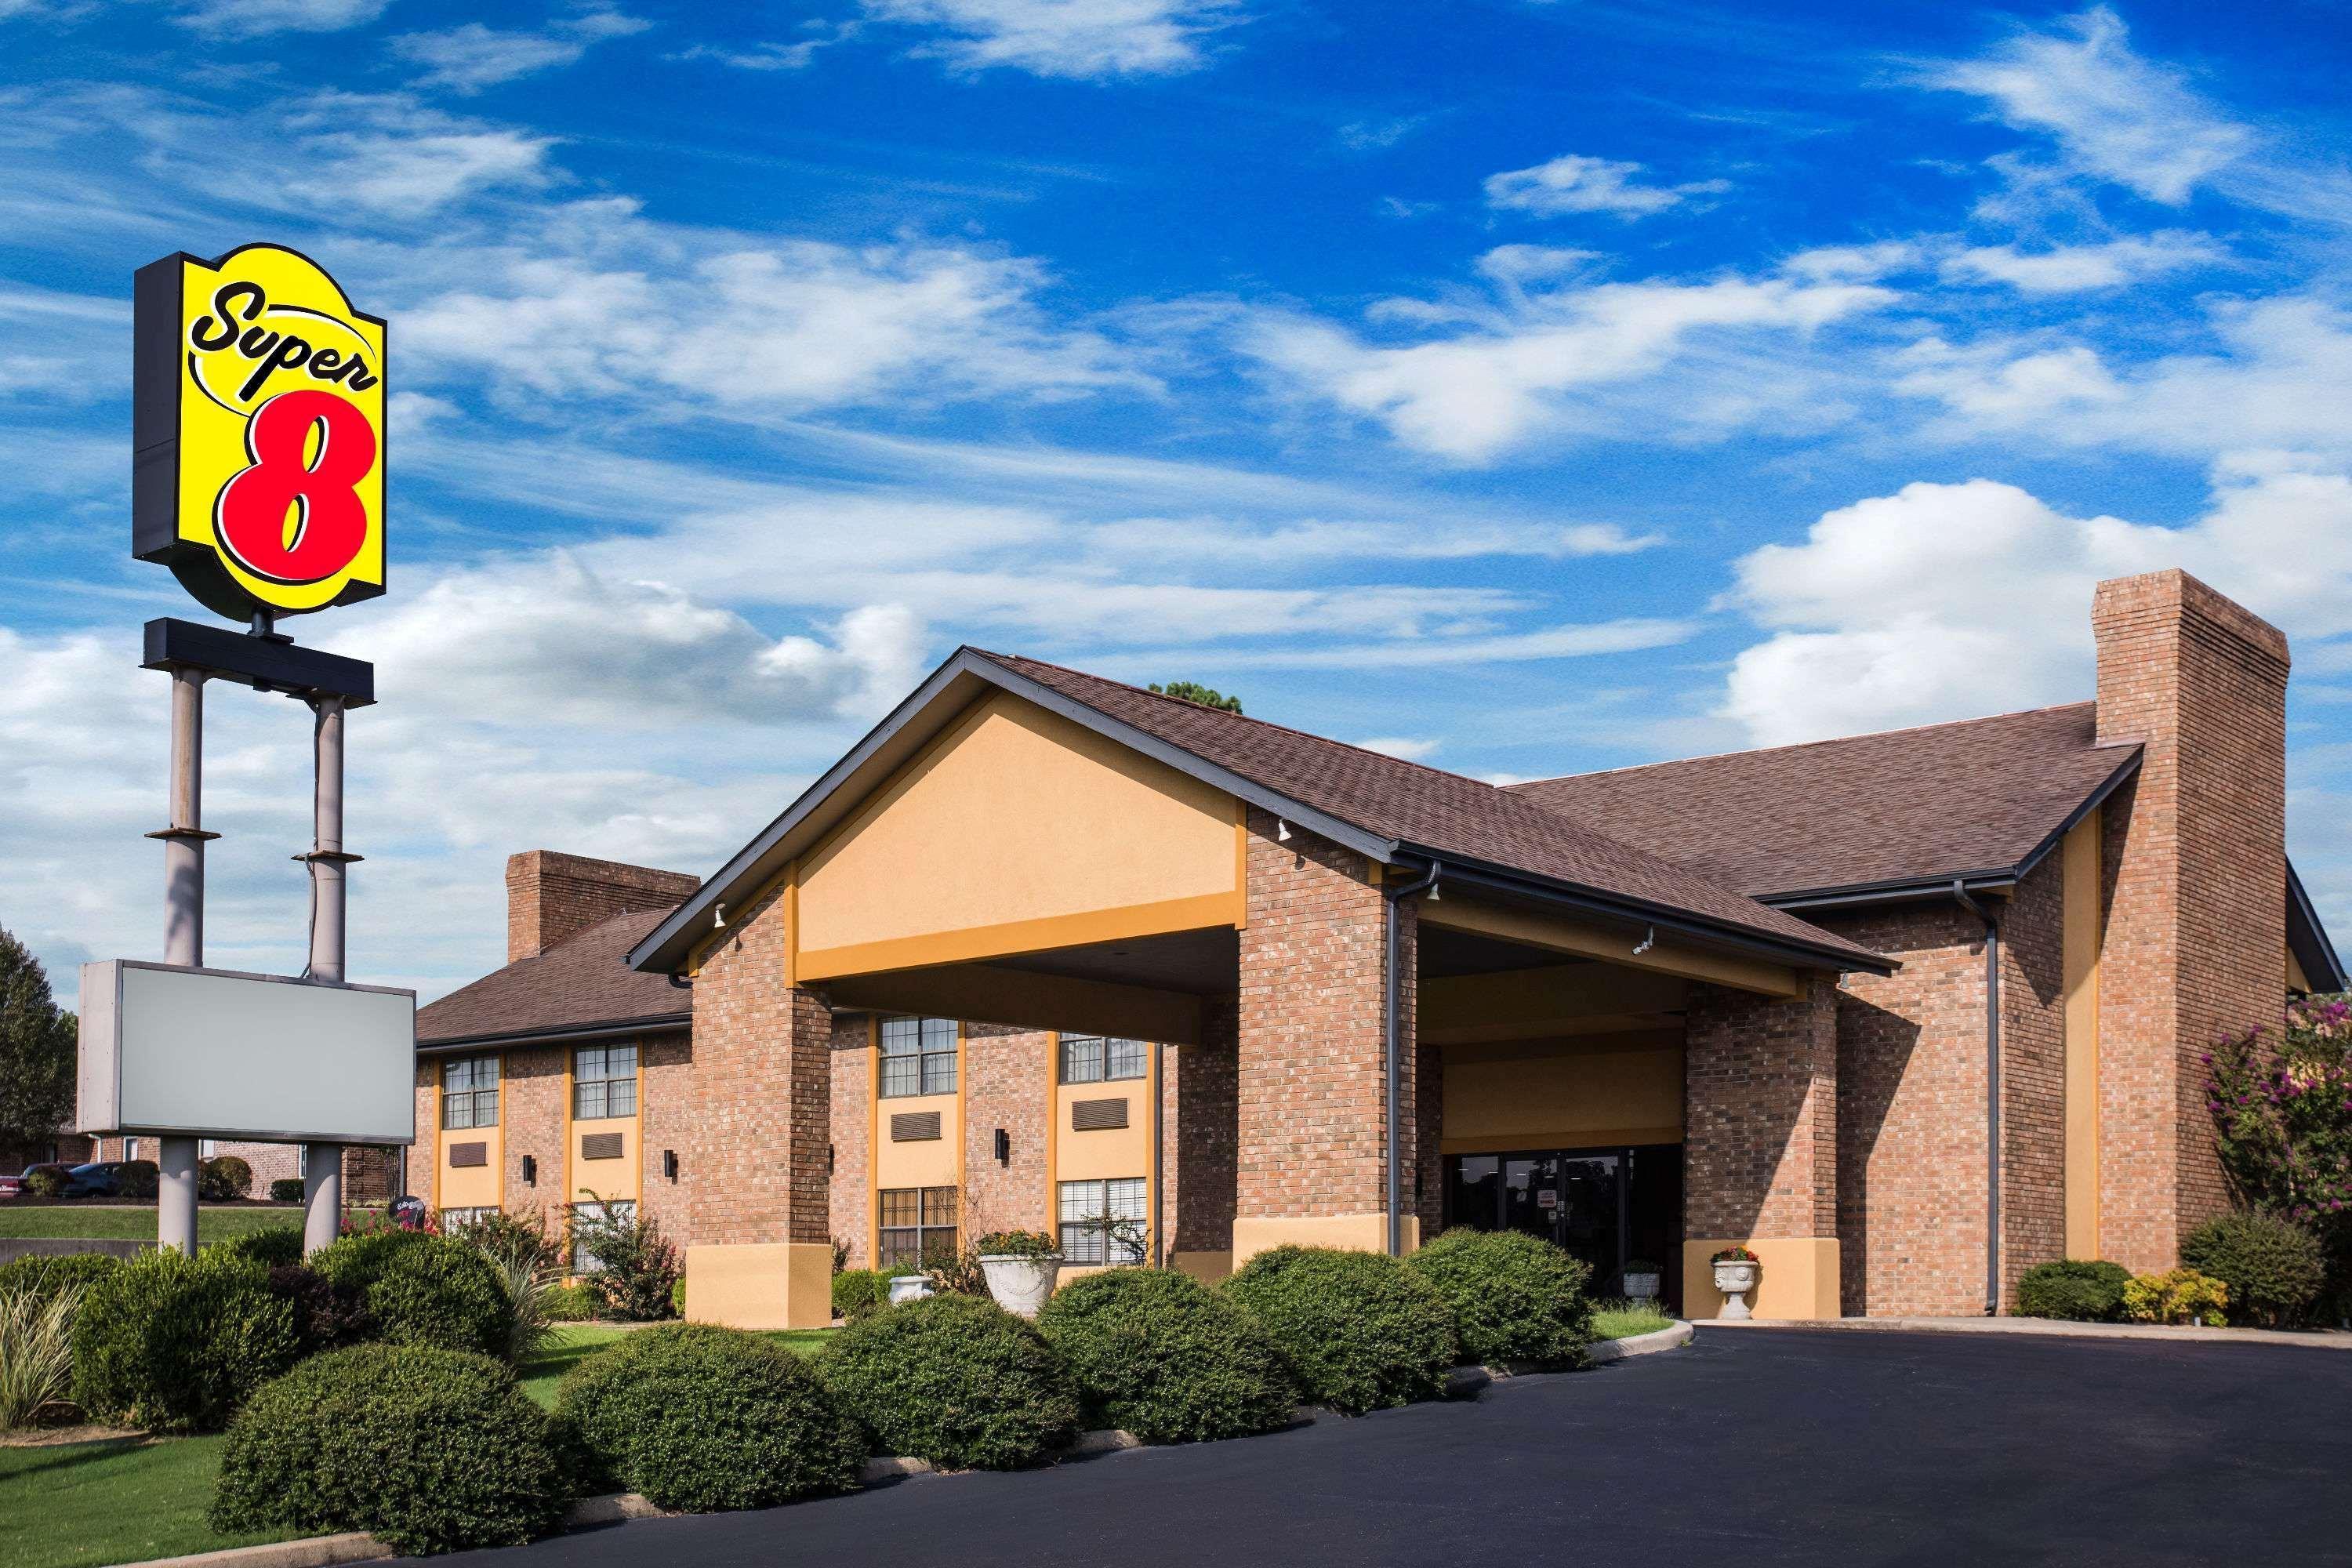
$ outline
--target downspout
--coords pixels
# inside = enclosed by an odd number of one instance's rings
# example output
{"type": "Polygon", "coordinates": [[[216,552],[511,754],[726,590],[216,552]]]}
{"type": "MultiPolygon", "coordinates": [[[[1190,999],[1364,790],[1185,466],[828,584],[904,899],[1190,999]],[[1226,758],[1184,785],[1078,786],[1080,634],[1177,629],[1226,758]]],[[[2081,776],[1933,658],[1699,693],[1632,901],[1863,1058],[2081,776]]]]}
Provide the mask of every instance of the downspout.
{"type": "Polygon", "coordinates": [[[1383,890],[1387,907],[1384,910],[1385,1158],[1388,1253],[1399,1258],[1404,1255],[1402,1152],[1401,1126],[1402,1063],[1401,1046],[1402,1030],[1402,944],[1398,910],[1402,901],[1434,890],[1442,874],[1442,865],[1433,859],[1424,874],[1412,882],[1383,890]]]}
{"type": "Polygon", "coordinates": [[[1985,1290],[1985,1314],[1998,1316],[2000,1300],[2000,1232],[2001,1212],[2000,990],[2000,937],[1998,924],[1990,910],[1969,893],[1961,879],[1954,879],[1950,892],[1962,908],[1980,921],[1984,926],[1987,1078],[1987,1218],[1988,1235],[1985,1290]]]}
{"type": "Polygon", "coordinates": [[[1151,1094],[1152,1160],[1150,1234],[1152,1237],[1152,1267],[1164,1267],[1171,1254],[1162,1225],[1164,1184],[1165,1104],[1163,1043],[1155,1040],[1151,1045],[1151,1094]]]}

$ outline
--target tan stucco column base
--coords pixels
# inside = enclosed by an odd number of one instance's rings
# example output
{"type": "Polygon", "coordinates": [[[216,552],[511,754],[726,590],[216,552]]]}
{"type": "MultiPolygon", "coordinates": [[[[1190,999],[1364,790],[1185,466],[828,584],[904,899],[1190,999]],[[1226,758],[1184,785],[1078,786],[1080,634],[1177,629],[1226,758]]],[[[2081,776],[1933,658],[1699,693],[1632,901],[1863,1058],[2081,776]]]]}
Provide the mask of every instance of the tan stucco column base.
{"type": "Polygon", "coordinates": [[[1683,1251],[1684,1316],[1693,1321],[1718,1318],[1726,1298],[1715,1289],[1709,1258],[1717,1249],[1743,1244],[1761,1258],[1758,1288],[1749,1293],[1748,1305],[1754,1318],[1786,1320],[1835,1319],[1841,1316],[1840,1244],[1835,1237],[1725,1237],[1685,1240],[1683,1251]]]}
{"type": "Polygon", "coordinates": [[[686,1315],[688,1321],[752,1330],[826,1328],[832,1320],[831,1289],[832,1247],[821,1242],[688,1246],[686,1259],[686,1315]]]}
{"type": "MultiPolygon", "coordinates": [[[[1237,1271],[1258,1253],[1285,1245],[1384,1252],[1387,1247],[1388,1217],[1384,1211],[1367,1214],[1330,1216],[1246,1217],[1234,1220],[1231,1268],[1237,1271]]],[[[1419,1247],[1418,1217],[1409,1216],[1404,1220],[1404,1247],[1408,1253],[1419,1247]]]]}
{"type": "Polygon", "coordinates": [[[1234,1254],[1229,1250],[1176,1251],[1170,1256],[1170,1266],[1205,1285],[1213,1285],[1230,1276],[1234,1269],[1234,1254]]]}

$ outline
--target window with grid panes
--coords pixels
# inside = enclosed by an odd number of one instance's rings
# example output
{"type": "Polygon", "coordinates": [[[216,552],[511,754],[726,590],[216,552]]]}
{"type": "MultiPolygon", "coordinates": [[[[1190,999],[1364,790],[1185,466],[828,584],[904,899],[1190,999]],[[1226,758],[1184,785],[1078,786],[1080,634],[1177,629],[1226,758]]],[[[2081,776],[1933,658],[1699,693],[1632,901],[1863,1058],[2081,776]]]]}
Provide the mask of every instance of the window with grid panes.
{"type": "Polygon", "coordinates": [[[497,1215],[500,1211],[497,1205],[467,1207],[445,1207],[438,1211],[443,1234],[454,1236],[471,1226],[497,1215]]]}
{"type": "Polygon", "coordinates": [[[634,1045],[581,1047],[574,1050],[573,1077],[573,1115],[576,1121],[631,1117],[636,1110],[637,1047],[634,1045]]]}
{"type": "Polygon", "coordinates": [[[950,1018],[887,1018],[880,1023],[881,1072],[880,1094],[885,1098],[953,1093],[957,1087],[958,1024],[950,1018]]]}
{"type": "Polygon", "coordinates": [[[498,1125],[499,1114],[499,1058],[493,1055],[448,1060],[442,1068],[442,1128],[457,1130],[498,1125]]]}
{"type": "Polygon", "coordinates": [[[880,1215],[878,1266],[886,1268],[899,1263],[920,1263],[936,1257],[954,1257],[958,1247],[958,1190],[953,1185],[907,1189],[886,1189],[879,1193],[880,1215]]]}
{"type": "MultiPolygon", "coordinates": [[[[575,1217],[604,1218],[618,1221],[634,1219],[636,1210],[635,1202],[627,1200],[610,1200],[603,1203],[583,1203],[572,1205],[572,1212],[575,1217]]],[[[604,1266],[578,1237],[575,1231],[572,1244],[572,1268],[576,1275],[600,1272],[604,1266]]]]}
{"type": "Polygon", "coordinates": [[[1061,1037],[1061,1081],[1066,1085],[1144,1078],[1147,1074],[1148,1043],[1138,1039],[1066,1034],[1061,1037]]]}
{"type": "Polygon", "coordinates": [[[1147,1233],[1145,1182],[1144,1178],[1065,1182],[1058,1184],[1059,1243],[1065,1260],[1073,1265],[1131,1265],[1144,1262],[1147,1233]]]}

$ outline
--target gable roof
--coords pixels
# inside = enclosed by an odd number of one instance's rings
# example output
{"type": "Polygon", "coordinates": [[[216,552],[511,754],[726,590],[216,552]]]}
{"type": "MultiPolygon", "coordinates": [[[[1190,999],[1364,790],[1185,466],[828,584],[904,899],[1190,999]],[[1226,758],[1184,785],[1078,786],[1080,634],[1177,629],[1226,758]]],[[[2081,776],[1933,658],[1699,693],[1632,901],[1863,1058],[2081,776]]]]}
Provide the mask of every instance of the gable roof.
{"type": "Polygon", "coordinates": [[[2137,765],[2139,746],[2097,742],[2095,704],[2086,702],[1981,719],[1527,783],[1509,790],[1534,804],[1655,849],[1758,898],[1778,900],[1914,883],[2011,880],[2030,869],[2083,815],[2137,765]]]}
{"type": "Polygon", "coordinates": [[[690,994],[671,984],[667,974],[635,971],[624,961],[630,949],[672,911],[667,909],[620,914],[583,931],[540,955],[516,961],[417,1010],[416,1038],[419,1048],[532,1037],[557,1039],[630,1026],[687,1026],[691,1014],[690,994]]]}
{"type": "Polygon", "coordinates": [[[1723,882],[1482,782],[1032,659],[961,647],[888,718],[633,950],[628,962],[646,970],[679,965],[718,903],[736,900],[765,883],[964,707],[992,687],[1012,692],[1381,863],[1441,858],[1452,868],[1484,871],[1522,896],[1575,903],[1592,911],[1664,925],[1702,940],[1772,952],[1781,960],[1842,968],[1892,969],[1888,959],[1749,898],[1723,882]]]}

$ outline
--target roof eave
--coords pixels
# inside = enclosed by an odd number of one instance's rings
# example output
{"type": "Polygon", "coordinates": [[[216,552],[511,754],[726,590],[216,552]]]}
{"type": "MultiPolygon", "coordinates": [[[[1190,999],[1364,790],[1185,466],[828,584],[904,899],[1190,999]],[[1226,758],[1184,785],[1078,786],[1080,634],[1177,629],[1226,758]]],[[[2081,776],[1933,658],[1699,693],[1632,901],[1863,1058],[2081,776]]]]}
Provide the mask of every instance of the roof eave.
{"type": "Polygon", "coordinates": [[[417,1056],[446,1054],[450,1051],[558,1044],[639,1034],[659,1033],[691,1028],[692,1014],[688,1011],[635,1018],[562,1025],[530,1029],[419,1039],[415,1047],[417,1056]]]}
{"type": "Polygon", "coordinates": [[[2316,993],[2334,993],[2347,990],[2347,976],[2316,910],[2290,859],[2286,864],[2288,904],[2288,935],[2290,950],[2316,993]]]}

